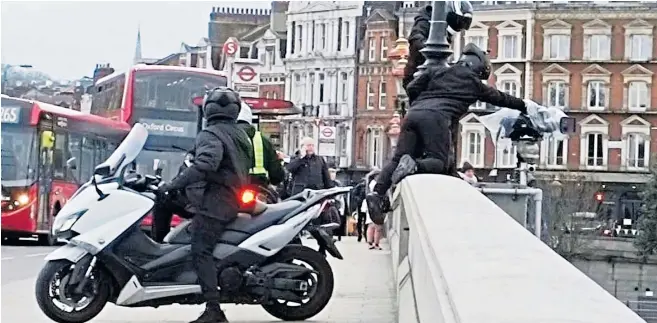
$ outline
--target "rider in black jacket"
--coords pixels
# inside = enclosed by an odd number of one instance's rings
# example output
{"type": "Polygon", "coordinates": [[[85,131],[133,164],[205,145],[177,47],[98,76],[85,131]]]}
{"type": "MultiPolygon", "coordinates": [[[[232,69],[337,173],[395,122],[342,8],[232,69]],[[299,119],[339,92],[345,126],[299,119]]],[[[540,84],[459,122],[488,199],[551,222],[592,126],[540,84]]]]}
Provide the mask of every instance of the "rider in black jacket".
{"type": "Polygon", "coordinates": [[[245,161],[251,160],[252,150],[248,136],[235,123],[240,110],[241,100],[237,93],[225,86],[210,91],[204,99],[203,112],[207,120],[207,127],[200,132],[196,138],[194,159],[192,164],[181,172],[172,182],[161,187],[160,195],[170,191],[184,188],[194,214],[192,225],[192,259],[206,302],[206,310],[194,323],[227,322],[226,317],[220,307],[220,295],[218,289],[217,271],[212,253],[217,244],[222,233],[227,225],[236,219],[239,209],[240,193],[247,181],[249,166],[245,161]]]}
{"type": "Polygon", "coordinates": [[[381,219],[383,213],[390,207],[385,194],[391,185],[398,182],[406,176],[415,172],[443,174],[448,170],[452,139],[450,131],[452,122],[456,122],[468,112],[469,106],[478,101],[489,103],[497,106],[511,108],[526,113],[526,106],[524,101],[500,91],[481,82],[490,78],[491,66],[487,53],[473,44],[467,44],[456,65],[449,67],[439,67],[426,69],[409,84],[409,88],[419,86],[424,89],[412,105],[402,126],[397,148],[391,162],[385,166],[378,177],[373,193],[367,196],[367,200],[372,220],[381,219]]]}

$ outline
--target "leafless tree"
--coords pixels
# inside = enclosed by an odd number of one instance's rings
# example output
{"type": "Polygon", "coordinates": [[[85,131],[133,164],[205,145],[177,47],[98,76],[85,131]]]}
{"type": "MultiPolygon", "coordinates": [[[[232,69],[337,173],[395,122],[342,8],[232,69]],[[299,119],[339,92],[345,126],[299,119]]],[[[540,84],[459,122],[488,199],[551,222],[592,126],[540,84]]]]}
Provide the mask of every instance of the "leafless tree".
{"type": "Polygon", "coordinates": [[[543,189],[543,201],[542,216],[544,220],[544,239],[554,250],[567,259],[586,253],[588,248],[588,237],[599,234],[607,228],[608,219],[602,218],[598,214],[600,202],[595,198],[599,188],[599,184],[584,181],[582,178],[568,177],[546,182],[539,182],[539,188],[543,189]]]}

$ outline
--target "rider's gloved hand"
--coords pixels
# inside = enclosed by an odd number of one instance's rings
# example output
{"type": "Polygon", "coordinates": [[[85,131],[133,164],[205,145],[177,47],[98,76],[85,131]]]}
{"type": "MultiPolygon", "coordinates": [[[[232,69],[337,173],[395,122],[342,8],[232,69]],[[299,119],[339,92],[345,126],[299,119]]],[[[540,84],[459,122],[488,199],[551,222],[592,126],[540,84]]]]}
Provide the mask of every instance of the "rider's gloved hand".
{"type": "Polygon", "coordinates": [[[156,194],[163,197],[167,195],[171,189],[168,184],[161,184],[157,189],[156,194]]]}

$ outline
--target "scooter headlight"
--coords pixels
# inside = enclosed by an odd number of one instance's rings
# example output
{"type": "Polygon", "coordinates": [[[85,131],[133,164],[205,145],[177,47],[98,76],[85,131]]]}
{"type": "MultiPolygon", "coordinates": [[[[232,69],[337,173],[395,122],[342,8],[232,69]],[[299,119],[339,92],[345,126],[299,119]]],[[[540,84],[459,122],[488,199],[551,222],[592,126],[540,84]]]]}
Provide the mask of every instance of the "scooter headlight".
{"type": "Polygon", "coordinates": [[[70,230],[74,224],[78,221],[81,216],[89,210],[83,210],[67,215],[58,215],[53,226],[53,234],[56,235],[70,230]]]}

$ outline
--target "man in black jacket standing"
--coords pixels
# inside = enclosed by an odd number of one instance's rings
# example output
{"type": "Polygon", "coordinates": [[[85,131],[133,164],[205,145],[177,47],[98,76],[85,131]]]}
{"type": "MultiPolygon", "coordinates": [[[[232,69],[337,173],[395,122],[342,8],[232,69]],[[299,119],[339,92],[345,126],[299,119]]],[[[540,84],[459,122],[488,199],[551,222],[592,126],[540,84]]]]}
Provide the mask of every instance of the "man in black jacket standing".
{"type": "Polygon", "coordinates": [[[195,154],[193,162],[169,183],[160,187],[159,194],[165,194],[170,191],[184,188],[192,211],[195,215],[192,224],[192,254],[193,262],[206,302],[205,312],[194,323],[228,322],[220,306],[220,295],[218,289],[217,272],[212,254],[226,226],[236,219],[240,205],[239,195],[247,180],[249,165],[243,161],[252,160],[252,149],[248,136],[235,123],[240,110],[241,100],[237,93],[227,87],[219,87],[207,93],[203,105],[203,111],[208,126],[197,135],[195,146],[195,154]]]}
{"type": "Polygon", "coordinates": [[[315,144],[313,138],[304,138],[300,151],[299,156],[295,157],[286,167],[292,175],[291,195],[294,195],[306,189],[325,189],[333,187],[333,183],[330,177],[328,167],[326,163],[322,157],[315,154],[315,144]]]}

